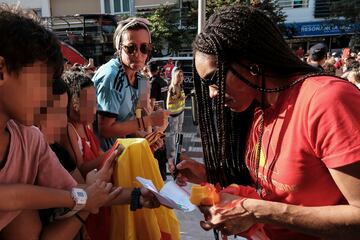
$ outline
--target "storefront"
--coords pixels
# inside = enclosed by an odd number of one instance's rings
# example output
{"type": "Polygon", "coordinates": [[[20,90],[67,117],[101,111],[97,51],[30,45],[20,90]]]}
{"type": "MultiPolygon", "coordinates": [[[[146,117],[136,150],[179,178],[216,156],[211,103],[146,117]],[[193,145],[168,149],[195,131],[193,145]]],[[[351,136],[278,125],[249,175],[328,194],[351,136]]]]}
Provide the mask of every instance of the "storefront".
{"type": "Polygon", "coordinates": [[[354,34],[355,30],[360,28],[360,24],[355,24],[344,21],[336,20],[338,21],[325,21],[311,22],[293,23],[289,23],[285,24],[290,37],[287,37],[287,41],[292,49],[297,50],[300,46],[306,51],[313,45],[320,42],[327,44],[330,52],[339,52],[343,48],[348,47],[351,36],[354,34]]]}

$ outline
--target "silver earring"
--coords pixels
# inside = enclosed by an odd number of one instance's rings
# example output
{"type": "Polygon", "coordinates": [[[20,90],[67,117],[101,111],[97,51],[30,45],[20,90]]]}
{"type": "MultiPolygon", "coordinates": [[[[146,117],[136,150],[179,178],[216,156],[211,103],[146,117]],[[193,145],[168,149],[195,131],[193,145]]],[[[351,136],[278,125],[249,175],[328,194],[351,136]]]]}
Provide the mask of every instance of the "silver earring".
{"type": "Polygon", "coordinates": [[[260,73],[260,69],[258,65],[257,64],[253,64],[253,65],[249,67],[249,68],[251,75],[256,76],[260,73]]]}

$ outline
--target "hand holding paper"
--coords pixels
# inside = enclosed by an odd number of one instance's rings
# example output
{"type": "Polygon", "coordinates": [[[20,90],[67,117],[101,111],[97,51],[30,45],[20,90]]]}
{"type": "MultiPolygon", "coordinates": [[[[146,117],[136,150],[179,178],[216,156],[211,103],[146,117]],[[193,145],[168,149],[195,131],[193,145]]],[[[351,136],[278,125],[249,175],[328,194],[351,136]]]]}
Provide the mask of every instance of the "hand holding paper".
{"type": "Polygon", "coordinates": [[[145,179],[141,177],[136,177],[136,178],[143,186],[145,188],[149,190],[154,193],[154,194],[162,205],[172,208],[184,211],[184,212],[188,212],[192,211],[197,207],[189,201],[189,193],[187,192],[182,188],[177,185],[174,181],[170,181],[165,184],[159,192],[158,191],[151,180],[145,179]]]}

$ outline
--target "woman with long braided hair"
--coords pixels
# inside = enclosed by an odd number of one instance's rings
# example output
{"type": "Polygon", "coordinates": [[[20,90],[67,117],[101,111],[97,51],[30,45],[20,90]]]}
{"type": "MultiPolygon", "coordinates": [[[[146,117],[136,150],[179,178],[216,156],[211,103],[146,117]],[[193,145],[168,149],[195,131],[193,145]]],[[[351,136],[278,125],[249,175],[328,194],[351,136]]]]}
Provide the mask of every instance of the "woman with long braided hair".
{"type": "Polygon", "coordinates": [[[234,5],[223,8],[211,16],[203,31],[197,37],[194,43],[194,80],[198,104],[201,135],[204,151],[204,165],[184,156],[177,167],[180,172],[177,179],[180,184],[186,181],[198,183],[207,181],[225,187],[233,183],[250,186],[257,192],[257,199],[227,194],[221,194],[220,203],[208,208],[202,208],[206,221],[202,222],[202,227],[206,229],[216,228],[226,234],[240,234],[255,224],[263,224],[266,235],[271,239],[318,239],[322,238],[351,239],[360,238],[360,92],[349,83],[333,76],[324,75],[314,68],[299,60],[287,45],[278,29],[264,13],[254,8],[242,5],[234,5]]]}

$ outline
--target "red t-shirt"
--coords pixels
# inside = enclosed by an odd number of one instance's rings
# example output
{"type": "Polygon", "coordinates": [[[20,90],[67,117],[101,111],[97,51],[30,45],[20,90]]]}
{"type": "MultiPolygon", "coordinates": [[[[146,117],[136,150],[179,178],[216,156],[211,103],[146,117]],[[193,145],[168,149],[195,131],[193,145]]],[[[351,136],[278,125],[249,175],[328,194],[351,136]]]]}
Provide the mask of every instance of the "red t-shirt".
{"type": "MultiPolygon", "coordinates": [[[[54,153],[45,140],[43,135],[37,127],[27,127],[16,123],[11,119],[7,124],[7,129],[9,130],[11,137],[8,156],[5,165],[0,171],[0,183],[3,184],[19,183],[30,184],[60,189],[69,189],[77,185],[76,181],[72,177],[62,166],[54,153]]],[[[0,211],[0,230],[12,221],[22,211],[0,211]]]]}
{"type": "MultiPolygon", "coordinates": [[[[360,91],[348,82],[334,77],[311,77],[302,83],[280,93],[276,107],[265,109],[264,126],[264,132],[262,140],[262,155],[259,170],[259,181],[263,189],[263,197],[267,200],[305,206],[319,206],[347,204],[347,202],[332,178],[327,168],[335,168],[353,163],[360,160],[360,91]]],[[[255,113],[253,131],[249,133],[248,148],[246,154],[246,161],[255,182],[256,177],[254,160],[256,156],[255,151],[258,139],[261,113],[258,108],[255,113]]],[[[266,225],[265,229],[270,239],[317,239],[310,236],[306,236],[277,226],[266,225]]]]}
{"type": "Polygon", "coordinates": [[[168,79],[171,79],[171,74],[173,67],[174,69],[174,64],[168,63],[164,66],[164,71],[166,76],[167,76],[168,79]]]}

